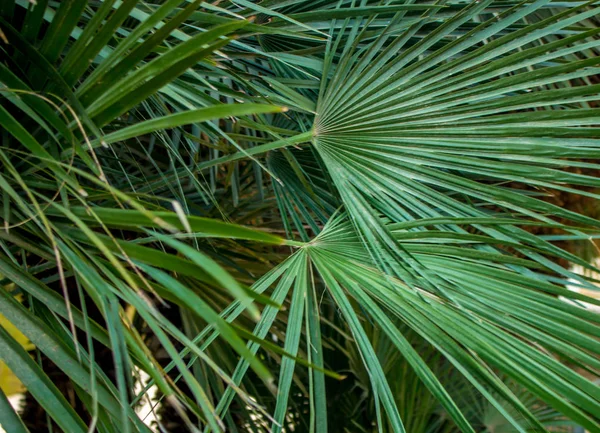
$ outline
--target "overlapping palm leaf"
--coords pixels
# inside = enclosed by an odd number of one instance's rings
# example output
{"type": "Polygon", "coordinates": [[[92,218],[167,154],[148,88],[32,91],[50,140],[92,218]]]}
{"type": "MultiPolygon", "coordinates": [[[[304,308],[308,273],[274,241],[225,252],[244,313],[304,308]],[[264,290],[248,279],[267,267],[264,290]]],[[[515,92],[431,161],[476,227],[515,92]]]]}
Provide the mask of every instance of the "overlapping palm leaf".
{"type": "MultiPolygon", "coordinates": [[[[2,357],[62,431],[149,431],[134,409],[146,393],[130,394],[136,372],[145,371],[190,431],[473,431],[486,426],[464,400],[485,406],[500,424],[518,432],[539,431],[567,419],[594,431],[599,430],[600,391],[587,377],[599,375],[598,314],[559,298],[598,305],[598,301],[566,289],[569,284],[595,291],[594,283],[557,264],[567,261],[592,269],[592,265],[528,230],[536,225],[575,239],[594,238],[598,220],[551,204],[545,197],[560,193],[597,199],[598,177],[586,174],[598,169],[598,2],[398,1],[319,0],[202,2],[173,0],[154,3],[68,0],[60,2],[16,0],[0,7],[2,106],[1,186],[3,194],[0,269],[4,287],[0,312],[67,376],[90,417],[77,413],[36,361],[6,332],[1,332],[2,357]],[[400,381],[410,382],[427,401],[421,412],[412,410],[400,381]],[[107,373],[93,352],[98,343],[110,349],[114,373],[107,373]],[[348,401],[336,408],[340,390],[348,393],[348,401]],[[15,301],[12,291],[26,294],[25,305],[15,301]],[[266,232],[233,223],[259,226],[266,232]]],[[[28,431],[0,394],[0,414],[10,431],[28,431]]]]}

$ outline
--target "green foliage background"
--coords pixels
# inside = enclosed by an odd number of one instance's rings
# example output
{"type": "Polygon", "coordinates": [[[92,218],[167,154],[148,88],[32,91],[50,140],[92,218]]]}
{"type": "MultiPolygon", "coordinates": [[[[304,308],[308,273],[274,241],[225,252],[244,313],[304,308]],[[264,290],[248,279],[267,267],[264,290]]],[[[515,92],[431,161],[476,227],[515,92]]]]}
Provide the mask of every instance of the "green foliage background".
{"type": "Polygon", "coordinates": [[[127,433],[151,431],[135,411],[153,385],[160,390],[159,431],[246,432],[540,432],[578,426],[600,433],[600,388],[592,382],[600,373],[600,315],[593,310],[596,280],[571,272],[571,265],[597,270],[574,244],[595,248],[600,147],[598,1],[546,0],[381,0],[143,1],[131,0],[7,0],[0,3],[0,188],[2,192],[0,243],[0,312],[10,325],[0,326],[0,358],[28,389],[27,406],[19,416],[0,392],[0,423],[8,433],[43,431],[127,433]],[[6,329],[18,329],[36,348],[29,352],[6,329]],[[140,393],[133,388],[142,370],[151,378],[140,393]],[[586,205],[575,209],[557,204],[561,196],[586,205]]]}

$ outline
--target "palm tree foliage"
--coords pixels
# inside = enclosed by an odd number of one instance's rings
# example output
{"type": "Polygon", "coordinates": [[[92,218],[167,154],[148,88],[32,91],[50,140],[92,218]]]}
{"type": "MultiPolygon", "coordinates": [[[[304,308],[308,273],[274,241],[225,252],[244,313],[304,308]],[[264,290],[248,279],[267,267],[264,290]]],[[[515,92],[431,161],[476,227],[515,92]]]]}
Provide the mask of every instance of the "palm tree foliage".
{"type": "MultiPolygon", "coordinates": [[[[0,356],[57,429],[67,432],[150,432],[135,410],[153,385],[183,425],[189,431],[424,432],[538,432],[576,422],[591,432],[600,431],[600,389],[590,380],[600,373],[600,316],[586,307],[600,302],[566,287],[595,290],[594,281],[559,265],[567,262],[595,270],[589,262],[555,245],[554,240],[593,240],[600,225],[595,217],[558,206],[548,199],[561,193],[596,200],[600,151],[598,6],[596,1],[512,0],[346,0],[226,1],[6,0],[0,6],[1,159],[2,223],[0,234],[0,313],[36,346],[30,354],[4,328],[0,328],[0,356]],[[60,391],[47,366],[50,362],[67,379],[71,395],[60,391]],[[140,371],[152,378],[140,393],[133,389],[140,371]],[[553,236],[534,234],[532,227],[552,231],[553,236]]],[[[20,418],[0,392],[0,421],[7,432],[35,431],[31,423],[20,418]]]]}

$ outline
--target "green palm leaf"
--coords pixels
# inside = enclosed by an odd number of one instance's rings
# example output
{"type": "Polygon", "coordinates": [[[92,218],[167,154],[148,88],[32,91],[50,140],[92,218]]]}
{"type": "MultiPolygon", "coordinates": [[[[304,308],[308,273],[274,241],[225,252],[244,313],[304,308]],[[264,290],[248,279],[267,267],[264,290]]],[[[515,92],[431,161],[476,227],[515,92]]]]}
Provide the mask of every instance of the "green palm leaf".
{"type": "Polygon", "coordinates": [[[597,279],[574,272],[574,264],[590,273],[599,271],[580,246],[597,254],[599,169],[599,3],[549,0],[514,1],[234,0],[225,2],[74,0],[60,2],[15,0],[0,4],[0,188],[2,195],[0,242],[0,313],[35,345],[30,354],[0,326],[0,358],[28,390],[25,410],[13,410],[0,390],[0,425],[18,432],[52,428],[58,431],[139,432],[155,431],[310,432],[528,432],[582,426],[591,432],[600,431],[600,357],[597,279]],[[137,409],[155,390],[159,415],[152,425],[137,409]],[[32,421],[27,413],[45,414],[32,421]]]}

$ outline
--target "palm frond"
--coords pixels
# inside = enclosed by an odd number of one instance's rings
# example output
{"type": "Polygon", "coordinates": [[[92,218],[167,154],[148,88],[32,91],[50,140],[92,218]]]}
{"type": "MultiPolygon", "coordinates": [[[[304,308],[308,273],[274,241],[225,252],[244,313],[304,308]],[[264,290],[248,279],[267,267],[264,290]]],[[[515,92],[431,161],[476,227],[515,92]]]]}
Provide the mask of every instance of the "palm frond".
{"type": "Polygon", "coordinates": [[[599,169],[598,1],[500,0],[418,2],[361,0],[153,1],[15,0],[0,4],[0,188],[2,192],[0,243],[0,313],[36,347],[30,352],[0,325],[0,358],[21,381],[46,418],[33,420],[14,411],[0,390],[0,424],[14,432],[34,431],[38,425],[64,432],[233,431],[382,432],[439,433],[487,431],[528,432],[581,425],[591,432],[600,431],[600,390],[593,380],[600,376],[599,315],[586,306],[599,304],[595,279],[574,272],[572,265],[596,272],[595,264],[564,243],[584,243],[597,251],[599,169]],[[163,417],[148,426],[135,409],[156,387],[163,417]],[[150,379],[134,392],[140,374],[150,379]]]}

